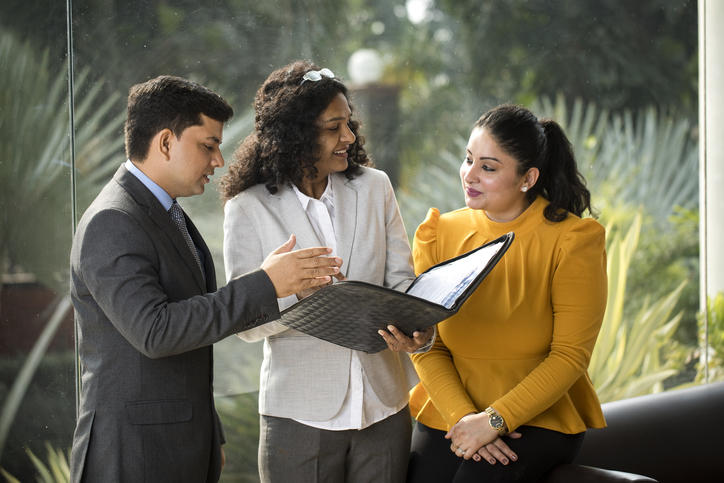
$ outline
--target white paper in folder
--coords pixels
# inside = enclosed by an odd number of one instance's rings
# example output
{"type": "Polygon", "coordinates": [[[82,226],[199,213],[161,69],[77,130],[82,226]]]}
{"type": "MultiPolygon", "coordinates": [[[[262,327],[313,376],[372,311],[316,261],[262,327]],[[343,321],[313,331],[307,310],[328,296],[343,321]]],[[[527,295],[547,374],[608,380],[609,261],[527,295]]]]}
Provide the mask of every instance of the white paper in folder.
{"type": "Polygon", "coordinates": [[[498,252],[504,242],[502,241],[483,248],[468,256],[434,268],[420,275],[416,281],[406,293],[441,305],[449,309],[463,292],[474,280],[479,273],[484,270],[490,261],[498,252]]]}

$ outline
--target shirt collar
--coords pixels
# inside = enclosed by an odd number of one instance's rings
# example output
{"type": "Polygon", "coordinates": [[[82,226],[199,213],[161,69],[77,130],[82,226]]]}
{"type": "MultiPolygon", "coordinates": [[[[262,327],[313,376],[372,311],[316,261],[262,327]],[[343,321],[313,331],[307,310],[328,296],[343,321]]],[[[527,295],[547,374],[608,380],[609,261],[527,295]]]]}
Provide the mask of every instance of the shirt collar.
{"type": "MultiPolygon", "coordinates": [[[[334,206],[334,194],[332,186],[331,176],[328,176],[327,181],[327,185],[322,195],[318,200],[329,205],[334,206]]],[[[314,198],[308,196],[299,190],[296,185],[292,184],[292,187],[304,210],[306,211],[310,201],[314,199],[314,198]]]]}
{"type": "Polygon", "coordinates": [[[126,169],[142,182],[147,187],[163,206],[167,212],[170,208],[174,201],[172,197],[162,188],[152,180],[129,160],[127,160],[124,165],[126,169]]]}

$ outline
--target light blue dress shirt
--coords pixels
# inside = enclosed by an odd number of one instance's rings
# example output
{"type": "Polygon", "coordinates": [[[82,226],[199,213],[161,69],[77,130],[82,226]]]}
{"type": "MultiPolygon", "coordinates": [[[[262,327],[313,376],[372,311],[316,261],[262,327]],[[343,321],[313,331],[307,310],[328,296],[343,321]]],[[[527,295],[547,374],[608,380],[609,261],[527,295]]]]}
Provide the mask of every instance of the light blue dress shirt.
{"type": "Polygon", "coordinates": [[[167,212],[168,212],[174,201],[172,197],[162,188],[153,181],[129,160],[127,160],[124,165],[126,169],[130,172],[142,182],[154,195],[162,205],[167,212]]]}
{"type": "MultiPolygon", "coordinates": [[[[129,160],[127,160],[123,166],[147,187],[162,205],[167,212],[169,211],[173,203],[176,202],[167,192],[152,180],[129,160]]],[[[196,251],[202,266],[204,266],[204,253],[196,247],[196,251]]]]}

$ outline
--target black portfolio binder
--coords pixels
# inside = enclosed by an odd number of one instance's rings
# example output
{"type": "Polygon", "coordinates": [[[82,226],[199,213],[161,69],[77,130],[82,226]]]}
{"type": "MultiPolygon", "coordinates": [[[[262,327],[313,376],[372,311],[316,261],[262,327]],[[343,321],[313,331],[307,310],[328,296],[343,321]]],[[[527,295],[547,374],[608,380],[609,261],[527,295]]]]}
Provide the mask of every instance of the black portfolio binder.
{"type": "Polygon", "coordinates": [[[281,312],[280,322],[287,326],[321,339],[349,348],[371,353],[385,349],[387,345],[377,331],[392,324],[410,336],[416,330],[422,330],[455,314],[502,257],[514,239],[514,234],[510,232],[467,253],[433,266],[418,276],[404,293],[380,286],[360,281],[344,281],[327,286],[281,312]]]}

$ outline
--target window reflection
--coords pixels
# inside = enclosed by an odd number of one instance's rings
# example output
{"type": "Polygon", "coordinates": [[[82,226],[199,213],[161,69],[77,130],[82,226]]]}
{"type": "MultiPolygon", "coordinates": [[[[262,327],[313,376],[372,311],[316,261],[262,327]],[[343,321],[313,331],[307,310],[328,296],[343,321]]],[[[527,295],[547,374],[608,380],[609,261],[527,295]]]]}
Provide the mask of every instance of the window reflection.
{"type": "MultiPolygon", "coordinates": [[[[71,173],[75,178],[77,211],[81,213],[124,158],[122,124],[128,86],[164,72],[188,77],[214,88],[232,102],[237,114],[226,129],[223,147],[227,163],[236,144],[251,130],[253,93],[269,71],[294,59],[308,58],[353,82],[353,100],[363,119],[368,151],[393,176],[408,232],[412,233],[430,205],[447,211],[463,205],[456,179],[463,138],[478,115],[499,102],[518,102],[557,119],[571,136],[609,238],[609,269],[627,272],[623,294],[620,280],[612,281],[608,319],[592,364],[592,375],[604,401],[702,381],[698,295],[697,52],[696,1],[667,4],[652,0],[636,2],[623,8],[603,2],[490,1],[456,0],[343,2],[327,0],[219,1],[203,8],[195,1],[72,1],[76,97],[76,173],[69,169],[65,2],[5,0],[0,7],[0,49],[2,85],[0,162],[2,199],[0,331],[0,393],[4,409],[23,365],[51,319],[58,322],[9,426],[0,457],[0,465],[22,480],[35,472],[22,447],[45,458],[45,440],[58,449],[69,449],[74,415],[74,380],[70,314],[61,303],[67,294],[67,270],[71,233],[71,173]],[[381,61],[373,78],[353,79],[349,59],[362,49],[375,52],[381,61]],[[632,370],[637,379],[625,378],[621,368],[642,352],[647,362],[632,370]],[[628,346],[617,345],[623,330],[628,346]],[[649,385],[635,384],[648,376],[649,385]]],[[[256,479],[256,392],[261,348],[230,338],[216,346],[216,390],[227,431],[229,464],[223,477],[231,482],[256,479]]],[[[182,201],[214,253],[218,282],[224,284],[222,252],[222,208],[217,191],[209,188],[203,196],[182,201]]],[[[721,374],[721,355],[716,356],[710,374],[721,374]]]]}
{"type": "MultiPolygon", "coordinates": [[[[22,31],[3,25],[0,29],[0,81],[3,87],[0,103],[0,204],[2,208],[2,227],[0,231],[0,405],[0,467],[21,479],[30,478],[34,473],[26,447],[42,458],[46,459],[45,443],[65,451],[74,426],[75,414],[74,352],[72,315],[69,305],[67,277],[68,255],[72,230],[67,72],[65,63],[63,18],[57,23],[41,15],[38,23],[54,27],[60,47],[43,36],[28,39],[22,31]]],[[[10,18],[2,12],[0,18],[10,18]]]]}

